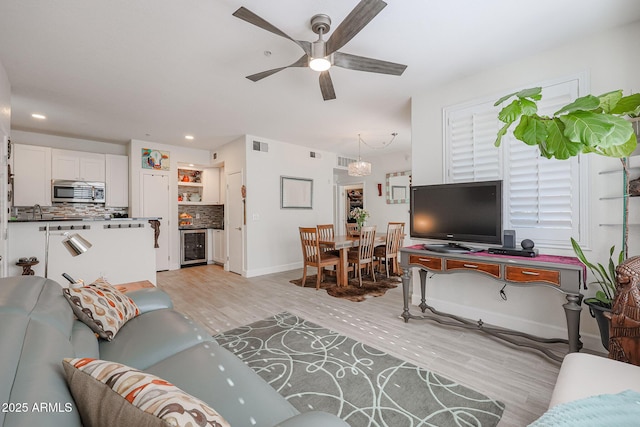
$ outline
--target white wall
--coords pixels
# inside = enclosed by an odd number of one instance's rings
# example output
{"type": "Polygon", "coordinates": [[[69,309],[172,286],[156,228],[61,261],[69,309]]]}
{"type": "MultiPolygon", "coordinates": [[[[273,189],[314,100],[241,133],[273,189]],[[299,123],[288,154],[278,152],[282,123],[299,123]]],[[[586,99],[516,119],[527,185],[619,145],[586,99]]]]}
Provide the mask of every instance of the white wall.
{"type": "Polygon", "coordinates": [[[9,80],[3,65],[0,61],[0,134],[10,135],[11,104],[11,88],[9,80]]]}
{"type": "Polygon", "coordinates": [[[169,176],[170,193],[169,198],[170,202],[169,235],[170,259],[169,270],[180,269],[180,239],[178,227],[178,182],[177,171],[178,163],[191,163],[201,166],[211,166],[211,151],[163,144],[148,141],[132,140],[129,145],[130,185],[130,211],[132,217],[140,217],[142,211],[140,193],[142,172],[149,169],[142,169],[142,148],[150,148],[170,152],[170,171],[153,171],[161,175],[169,176]]]}
{"type": "Polygon", "coordinates": [[[247,213],[246,245],[247,257],[247,276],[249,277],[302,267],[302,257],[298,227],[314,227],[318,224],[333,223],[333,167],[336,163],[335,154],[313,150],[320,154],[320,158],[312,158],[308,155],[311,149],[287,143],[248,136],[246,161],[247,213]],[[281,175],[313,179],[313,209],[280,209],[280,179],[281,175]],[[254,139],[269,143],[269,152],[254,151],[251,144],[254,139]]]}
{"type": "MultiPolygon", "coordinates": [[[[412,100],[412,168],[414,185],[443,183],[442,108],[480,98],[496,99],[512,90],[534,86],[545,81],[585,72],[591,77],[589,93],[598,94],[622,88],[626,94],[640,91],[640,58],[637,54],[636,40],[640,39],[640,22],[550,50],[539,55],[498,67],[448,85],[416,94],[412,100]]],[[[539,287],[521,288],[510,287],[506,289],[508,301],[503,301],[498,294],[502,283],[469,275],[438,275],[429,281],[429,299],[435,307],[463,316],[544,336],[566,336],[564,313],[561,306],[565,301],[563,294],[553,290],[539,287]]],[[[591,195],[589,209],[591,237],[590,249],[585,254],[594,261],[605,262],[607,249],[614,243],[620,248],[620,228],[597,226],[601,223],[622,221],[619,206],[606,205],[598,199],[613,188],[622,192],[621,183],[607,181],[597,172],[617,167],[620,161],[591,156],[589,160],[590,191],[591,195]]],[[[581,329],[585,346],[601,350],[595,322],[588,316],[588,310],[583,310],[581,329]]],[[[630,247],[636,250],[629,255],[638,254],[640,226],[630,231],[630,247]]],[[[561,255],[573,256],[571,250],[552,252],[561,255]]],[[[585,294],[590,297],[595,291],[594,285],[585,294]]],[[[414,298],[420,292],[414,286],[414,298]]],[[[635,208],[640,210],[640,204],[635,203],[635,208]]]]}

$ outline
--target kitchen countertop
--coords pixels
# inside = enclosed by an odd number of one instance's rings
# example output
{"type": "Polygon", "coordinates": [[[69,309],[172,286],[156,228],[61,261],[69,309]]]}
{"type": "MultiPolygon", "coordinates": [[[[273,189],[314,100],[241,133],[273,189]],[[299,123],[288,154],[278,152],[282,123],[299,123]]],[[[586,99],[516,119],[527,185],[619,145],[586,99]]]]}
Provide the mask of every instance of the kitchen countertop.
{"type": "Polygon", "coordinates": [[[48,217],[45,215],[43,219],[38,218],[34,219],[30,218],[23,218],[11,219],[7,222],[12,223],[39,222],[58,222],[81,221],[85,222],[94,221],[135,221],[158,220],[163,219],[160,217],[143,217],[121,218],[112,218],[101,216],[90,216],[82,217],[78,216],[74,217],[56,217],[58,216],[48,217]]]}
{"type": "Polygon", "coordinates": [[[199,226],[190,225],[186,226],[179,226],[178,229],[181,230],[189,230],[208,229],[212,229],[223,230],[224,228],[223,226],[219,225],[199,226]]]}

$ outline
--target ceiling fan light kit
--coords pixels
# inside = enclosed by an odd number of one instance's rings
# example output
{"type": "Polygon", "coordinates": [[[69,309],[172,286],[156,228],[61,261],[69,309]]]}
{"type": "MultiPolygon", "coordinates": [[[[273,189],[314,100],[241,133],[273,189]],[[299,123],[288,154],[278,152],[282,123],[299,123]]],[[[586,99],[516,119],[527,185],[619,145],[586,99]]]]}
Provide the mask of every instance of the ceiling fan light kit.
{"type": "Polygon", "coordinates": [[[338,51],[364,28],[387,4],[381,0],[361,0],[333,32],[327,41],[323,40],[323,35],[329,32],[331,25],[331,18],[324,14],[316,14],[311,19],[311,30],[318,35],[318,40],[314,42],[296,40],[254,13],[245,8],[241,7],[232,14],[234,16],[281,37],[291,40],[295,43],[304,51],[304,55],[292,64],[247,76],[251,80],[256,82],[287,68],[302,67],[308,67],[315,71],[320,72],[319,81],[321,91],[324,101],[336,98],[331,78],[328,70],[333,66],[354,70],[401,76],[405,69],[406,65],[343,53],[338,51]]]}

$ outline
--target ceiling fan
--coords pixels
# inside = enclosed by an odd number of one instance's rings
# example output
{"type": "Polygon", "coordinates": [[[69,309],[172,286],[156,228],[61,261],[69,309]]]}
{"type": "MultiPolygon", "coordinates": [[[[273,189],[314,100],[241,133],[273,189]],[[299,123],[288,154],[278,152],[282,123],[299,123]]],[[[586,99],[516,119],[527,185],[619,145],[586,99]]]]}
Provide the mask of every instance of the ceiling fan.
{"type": "Polygon", "coordinates": [[[327,41],[323,40],[323,35],[329,32],[331,23],[330,17],[324,14],[314,15],[311,19],[311,30],[319,36],[317,41],[313,42],[296,40],[254,13],[243,7],[234,12],[233,16],[246,21],[263,29],[292,41],[302,48],[305,54],[292,64],[247,76],[247,78],[255,82],[287,68],[296,67],[307,67],[320,72],[319,79],[320,87],[324,101],[336,98],[332,81],[328,70],[332,65],[353,70],[395,75],[402,75],[407,66],[401,64],[338,52],[345,45],[367,25],[387,4],[381,0],[361,0],[356,6],[334,31],[327,41]]]}

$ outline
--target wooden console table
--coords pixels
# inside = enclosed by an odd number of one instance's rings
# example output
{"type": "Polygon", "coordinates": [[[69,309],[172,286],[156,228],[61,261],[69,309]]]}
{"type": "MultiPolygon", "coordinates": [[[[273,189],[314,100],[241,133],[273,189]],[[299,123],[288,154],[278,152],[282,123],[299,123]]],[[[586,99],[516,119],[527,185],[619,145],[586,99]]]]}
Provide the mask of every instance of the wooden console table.
{"type": "Polygon", "coordinates": [[[494,255],[483,253],[438,253],[420,249],[420,245],[400,249],[401,259],[404,308],[402,317],[406,323],[410,319],[429,319],[445,324],[480,330],[517,345],[521,345],[539,350],[554,360],[561,361],[563,357],[551,352],[548,348],[528,342],[522,342],[511,339],[510,335],[520,336],[532,341],[546,343],[555,343],[560,342],[568,344],[570,352],[577,352],[583,347],[579,337],[581,304],[583,296],[580,292],[585,272],[584,267],[577,259],[565,257],[543,256],[531,258],[525,257],[494,255]],[[427,272],[438,274],[453,274],[463,272],[483,275],[508,285],[523,286],[546,286],[565,294],[567,301],[563,306],[566,316],[568,339],[555,338],[547,339],[534,336],[521,332],[484,325],[482,321],[474,322],[449,314],[440,312],[426,304],[426,286],[427,272]],[[428,309],[436,315],[412,315],[409,310],[409,304],[412,291],[412,271],[415,267],[419,269],[421,289],[421,302],[419,306],[423,313],[428,309]],[[453,319],[455,322],[443,320],[442,317],[453,319]]]}

